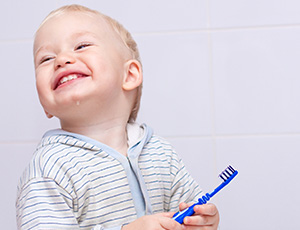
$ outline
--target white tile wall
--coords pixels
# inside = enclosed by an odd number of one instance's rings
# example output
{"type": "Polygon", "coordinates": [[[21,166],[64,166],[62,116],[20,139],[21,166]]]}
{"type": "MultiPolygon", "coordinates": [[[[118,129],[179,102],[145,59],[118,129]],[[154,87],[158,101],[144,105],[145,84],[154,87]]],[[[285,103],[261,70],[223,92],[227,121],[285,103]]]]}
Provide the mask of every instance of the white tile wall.
{"type": "Polygon", "coordinates": [[[300,70],[298,62],[300,53],[300,46],[296,45],[300,39],[300,27],[291,28],[275,28],[240,30],[234,30],[212,33],[213,74],[214,78],[216,122],[216,133],[221,134],[269,133],[297,133],[300,129],[300,124],[299,120],[300,114],[299,104],[300,70]]]}
{"type": "Polygon", "coordinates": [[[0,40],[8,40],[31,39],[37,28],[40,23],[48,12],[54,9],[55,7],[54,1],[49,1],[31,0],[27,1],[17,0],[12,0],[8,1],[2,1],[0,10],[1,20],[0,24],[1,26],[0,40]]]}
{"type": "Polygon", "coordinates": [[[253,27],[257,26],[261,27],[276,26],[280,25],[281,26],[298,25],[300,20],[299,10],[300,4],[299,0],[263,0],[265,1],[257,0],[229,0],[225,1],[213,0],[209,0],[210,10],[210,20],[212,28],[220,28],[243,27],[253,27]]]}
{"type": "Polygon", "coordinates": [[[221,215],[220,229],[225,230],[269,229],[276,230],[286,229],[293,230],[298,229],[298,224],[300,199],[296,192],[300,189],[297,167],[300,162],[300,108],[298,102],[300,98],[300,71],[299,64],[300,48],[298,44],[300,39],[300,2],[296,0],[251,0],[229,0],[225,1],[207,0],[193,0],[187,1],[177,0],[155,1],[122,0],[100,1],[86,0],[77,1],[65,0],[46,1],[30,0],[3,1],[0,10],[0,60],[1,70],[0,105],[1,110],[0,121],[0,172],[2,184],[0,192],[1,211],[0,215],[1,229],[16,229],[14,203],[18,178],[30,158],[41,135],[48,129],[58,127],[58,121],[45,118],[35,91],[32,57],[32,37],[42,19],[52,10],[64,4],[79,3],[101,11],[117,19],[132,32],[140,47],[144,68],[144,88],[139,121],[148,123],[159,134],[164,136],[172,142],[194,177],[205,191],[212,190],[219,182],[216,176],[230,163],[240,171],[239,176],[212,201],[218,205],[221,215]]]}
{"type": "Polygon", "coordinates": [[[206,0],[188,0],[190,1],[174,0],[163,1],[159,0],[146,1],[130,0],[114,0],[106,1],[102,0],[98,1],[90,0],[63,0],[65,1],[56,0],[59,6],[63,5],[66,3],[70,4],[75,3],[84,5],[100,11],[116,19],[126,26],[131,32],[156,32],[179,30],[192,30],[207,27],[208,22],[207,17],[208,13],[206,0]]]}
{"type": "Polygon", "coordinates": [[[221,213],[221,230],[241,229],[245,230],[260,229],[288,229],[295,230],[299,228],[299,212],[300,196],[298,196],[299,182],[299,161],[300,135],[274,135],[272,136],[221,137],[217,139],[217,168],[221,171],[224,164],[232,164],[239,169],[239,174],[229,186],[220,193],[218,199],[219,209],[221,213]]]}
{"type": "Polygon", "coordinates": [[[141,54],[144,65],[144,85],[142,103],[143,107],[140,114],[140,120],[152,124],[161,135],[175,136],[188,135],[212,135],[212,119],[211,94],[209,66],[208,52],[208,35],[205,33],[176,33],[174,34],[160,34],[135,36],[140,48],[141,54]]]}

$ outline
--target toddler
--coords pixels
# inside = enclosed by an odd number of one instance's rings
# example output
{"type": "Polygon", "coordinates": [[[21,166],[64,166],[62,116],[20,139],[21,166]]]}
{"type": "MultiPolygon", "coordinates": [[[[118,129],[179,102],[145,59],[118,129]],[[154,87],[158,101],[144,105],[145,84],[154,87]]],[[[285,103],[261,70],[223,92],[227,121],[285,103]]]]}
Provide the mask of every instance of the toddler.
{"type": "Polygon", "coordinates": [[[219,217],[217,209],[214,204],[195,206],[195,215],[185,218],[183,226],[171,218],[176,211],[186,208],[189,202],[195,202],[202,192],[197,183],[193,180],[170,144],[162,138],[154,135],[150,127],[135,123],[140,102],[142,83],[142,68],[136,43],[126,29],[115,20],[98,12],[79,5],[68,5],[51,12],[42,23],[36,33],[34,44],[34,60],[36,79],[36,85],[40,101],[46,114],[50,118],[54,116],[60,120],[61,129],[48,131],[41,140],[29,165],[24,172],[20,179],[16,204],[18,229],[99,229],[112,230],[167,229],[171,230],[190,229],[206,229],[217,230],[219,217]]]}

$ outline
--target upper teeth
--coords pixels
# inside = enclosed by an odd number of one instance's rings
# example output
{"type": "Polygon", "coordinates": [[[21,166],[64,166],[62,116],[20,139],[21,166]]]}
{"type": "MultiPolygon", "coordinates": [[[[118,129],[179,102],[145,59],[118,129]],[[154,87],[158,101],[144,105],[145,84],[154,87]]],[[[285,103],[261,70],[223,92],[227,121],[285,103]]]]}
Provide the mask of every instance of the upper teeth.
{"type": "Polygon", "coordinates": [[[62,84],[66,82],[77,78],[77,75],[75,74],[74,74],[67,76],[63,77],[60,81],[60,84],[62,84]]]}

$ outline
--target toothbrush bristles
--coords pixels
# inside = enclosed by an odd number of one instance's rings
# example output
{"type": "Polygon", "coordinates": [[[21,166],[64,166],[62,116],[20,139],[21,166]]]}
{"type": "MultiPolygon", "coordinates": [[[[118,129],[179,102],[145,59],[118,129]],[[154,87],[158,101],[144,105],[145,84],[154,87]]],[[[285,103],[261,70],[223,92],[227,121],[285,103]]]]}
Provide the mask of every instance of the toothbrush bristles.
{"type": "Polygon", "coordinates": [[[231,175],[231,174],[226,168],[225,173],[227,173],[227,174],[228,179],[231,175]]]}
{"type": "Polygon", "coordinates": [[[232,166],[229,166],[228,168],[233,174],[235,171],[232,166]]]}
{"type": "Polygon", "coordinates": [[[226,177],[225,179],[221,173],[219,176],[220,177],[225,181],[226,181],[226,177]]]}
{"type": "Polygon", "coordinates": [[[225,181],[230,178],[230,177],[235,171],[233,167],[229,165],[230,166],[226,168],[219,176],[219,177],[225,181]]]}

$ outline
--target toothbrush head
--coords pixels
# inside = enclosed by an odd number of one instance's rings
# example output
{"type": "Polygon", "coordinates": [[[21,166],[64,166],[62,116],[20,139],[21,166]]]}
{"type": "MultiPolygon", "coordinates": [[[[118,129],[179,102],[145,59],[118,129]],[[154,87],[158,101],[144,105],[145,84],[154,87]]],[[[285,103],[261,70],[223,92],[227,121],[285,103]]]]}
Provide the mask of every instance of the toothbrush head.
{"type": "Polygon", "coordinates": [[[224,182],[230,181],[237,175],[238,171],[233,168],[233,167],[229,165],[225,170],[220,173],[222,174],[219,174],[219,176],[222,180],[223,179],[224,182]]]}

